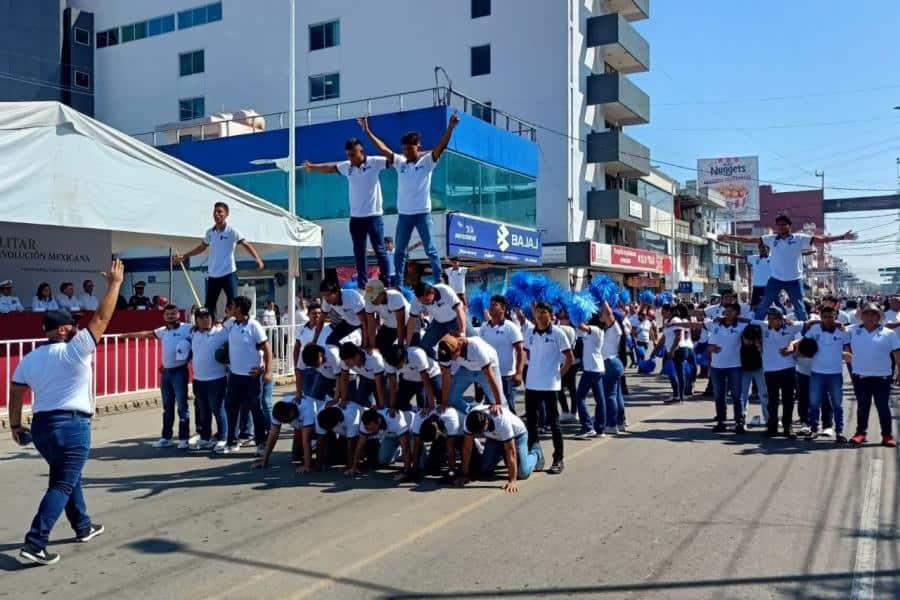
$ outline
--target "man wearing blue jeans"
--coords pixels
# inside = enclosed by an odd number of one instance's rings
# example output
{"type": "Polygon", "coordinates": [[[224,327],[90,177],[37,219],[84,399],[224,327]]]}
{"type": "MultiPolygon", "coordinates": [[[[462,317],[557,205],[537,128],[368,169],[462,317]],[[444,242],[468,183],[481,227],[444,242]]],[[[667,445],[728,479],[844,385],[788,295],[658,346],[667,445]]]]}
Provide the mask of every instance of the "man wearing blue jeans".
{"type": "Polygon", "coordinates": [[[441,367],[442,379],[442,404],[445,408],[451,406],[464,414],[468,411],[468,405],[464,398],[465,391],[473,384],[479,384],[488,397],[492,412],[498,411],[506,402],[501,389],[501,379],[499,367],[499,357],[493,347],[479,337],[467,337],[461,334],[444,336],[438,344],[437,359],[441,367]]]}
{"type": "Polygon", "coordinates": [[[403,285],[410,240],[414,228],[418,233],[431,266],[434,283],[441,282],[441,267],[440,258],[433,240],[433,224],[430,193],[433,170],[450,141],[453,132],[460,119],[455,112],[450,116],[448,125],[442,137],[434,149],[429,152],[423,152],[421,146],[421,135],[414,131],[408,132],[401,138],[402,154],[397,154],[371,131],[367,116],[359,119],[360,124],[375,146],[386,158],[388,167],[393,167],[397,172],[397,203],[398,217],[396,235],[395,269],[397,285],[403,285]]]}
{"type": "Polygon", "coordinates": [[[237,245],[243,246],[254,259],[259,270],[264,269],[264,263],[254,248],[237,230],[227,223],[230,207],[224,202],[216,202],[213,211],[214,226],[205,232],[204,238],[200,245],[183,255],[174,255],[173,262],[177,266],[190,257],[203,253],[208,247],[210,252],[209,257],[207,286],[204,306],[215,316],[216,306],[221,293],[225,292],[226,302],[233,301],[236,291],[236,271],[235,250],[237,245]]]}
{"type": "Polygon", "coordinates": [[[763,298],[755,307],[755,320],[763,320],[769,307],[778,300],[782,291],[786,292],[794,307],[797,320],[804,321],[808,318],[803,303],[803,292],[802,287],[803,265],[802,258],[805,250],[813,244],[822,244],[846,240],[855,240],[858,236],[851,231],[838,236],[795,234],[791,232],[792,222],[789,216],[783,213],[776,216],[774,229],[775,233],[759,237],[742,235],[719,235],[718,240],[725,242],[731,241],[748,244],[760,243],[769,249],[769,277],[763,298]]]}
{"type": "Polygon", "coordinates": [[[176,445],[172,440],[176,406],[178,415],[178,449],[188,449],[191,442],[196,443],[200,440],[199,436],[194,440],[190,440],[190,416],[187,397],[188,387],[188,372],[187,363],[191,348],[192,329],[190,325],[180,322],[180,312],[175,305],[170,304],[164,308],[164,326],[154,330],[122,334],[119,339],[150,340],[159,338],[162,348],[162,365],[160,391],[163,407],[163,421],[161,438],[152,445],[156,448],[166,448],[176,445]]]}
{"type": "Polygon", "coordinates": [[[36,347],[21,360],[13,373],[8,417],[13,440],[21,446],[28,444],[30,438],[49,467],[49,483],[20,552],[21,557],[36,564],[49,565],[59,561],[59,555],[46,551],[50,533],[63,511],[80,542],[87,542],[105,531],[103,525],[93,522],[88,514],[82,487],[82,472],[90,451],[93,407],[91,399],[92,361],[97,341],[101,339],[113,315],[124,274],[123,263],[117,258],[104,276],[107,281],[107,290],[86,329],[77,331],[75,318],[66,310],[47,311],[43,316],[42,324],[48,343],[36,347]],[[25,393],[30,388],[32,392],[32,433],[22,426],[22,409],[25,393]]]}
{"type": "Polygon", "coordinates": [[[384,243],[383,202],[379,174],[389,166],[388,161],[385,157],[371,157],[367,155],[361,141],[356,138],[350,138],[345,145],[347,160],[341,162],[316,164],[306,161],[303,168],[308,172],[342,175],[347,178],[349,187],[349,232],[351,236],[357,273],[357,287],[363,290],[368,280],[366,241],[370,243],[380,269],[379,278],[384,284],[389,284],[389,267],[384,243]]]}
{"type": "MultiPolygon", "coordinates": [[[[712,382],[716,408],[716,424],[713,431],[720,432],[726,431],[727,409],[726,394],[731,393],[735,423],[735,433],[740,434],[746,433],[741,395],[742,372],[741,363],[741,340],[743,332],[746,328],[746,323],[741,323],[737,320],[741,310],[740,304],[731,303],[724,306],[724,312],[721,320],[707,319],[702,326],[708,331],[709,337],[708,349],[711,354],[710,378],[712,382]]],[[[680,323],[680,327],[693,326],[689,323],[680,323]]]]}
{"type": "Polygon", "coordinates": [[[411,345],[415,334],[418,329],[415,321],[421,318],[422,313],[426,312],[431,318],[418,344],[430,358],[435,358],[435,348],[439,340],[451,332],[466,332],[466,309],[456,293],[446,284],[430,284],[421,280],[414,288],[416,299],[411,305],[410,314],[406,329],[407,333],[406,346],[411,345]]]}

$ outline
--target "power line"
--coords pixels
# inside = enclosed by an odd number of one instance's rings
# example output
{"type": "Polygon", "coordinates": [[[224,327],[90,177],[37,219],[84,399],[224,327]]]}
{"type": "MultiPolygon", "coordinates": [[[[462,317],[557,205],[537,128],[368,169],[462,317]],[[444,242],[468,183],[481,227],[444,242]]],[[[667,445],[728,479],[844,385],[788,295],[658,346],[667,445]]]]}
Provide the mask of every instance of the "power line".
{"type": "Polygon", "coordinates": [[[900,88],[900,84],[891,84],[882,86],[844,90],[839,90],[824,92],[816,92],[804,94],[774,96],[758,98],[748,98],[744,97],[731,99],[688,101],[664,103],[654,103],[653,106],[678,106],[701,105],[711,105],[741,103],[751,103],[788,100],[851,94],[900,88]]]}
{"type": "Polygon", "coordinates": [[[91,91],[85,91],[85,90],[64,85],[21,77],[11,73],[5,72],[0,72],[0,79],[5,79],[47,88],[90,96],[95,94],[91,91]]]}
{"type": "Polygon", "coordinates": [[[783,124],[763,126],[735,127],[682,128],[672,128],[658,127],[654,125],[654,129],[673,132],[710,132],[733,131],[750,131],[771,130],[794,129],[829,126],[855,125],[855,124],[896,120],[898,117],[878,117],[880,118],[861,119],[837,121],[815,122],[792,124],[783,124]]]}

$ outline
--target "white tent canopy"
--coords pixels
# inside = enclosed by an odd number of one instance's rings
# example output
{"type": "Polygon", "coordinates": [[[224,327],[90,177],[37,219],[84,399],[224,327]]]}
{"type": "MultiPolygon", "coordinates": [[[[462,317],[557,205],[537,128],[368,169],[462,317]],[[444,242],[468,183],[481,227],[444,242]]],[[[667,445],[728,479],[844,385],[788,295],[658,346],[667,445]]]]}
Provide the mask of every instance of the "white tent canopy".
{"type": "Polygon", "coordinates": [[[112,231],[112,252],[138,247],[167,248],[184,251],[196,245],[212,222],[212,207],[215,202],[224,201],[230,206],[230,220],[245,238],[264,250],[289,247],[321,247],[322,228],[282,209],[57,102],[23,102],[19,103],[0,103],[0,213],[3,221],[112,231]]]}

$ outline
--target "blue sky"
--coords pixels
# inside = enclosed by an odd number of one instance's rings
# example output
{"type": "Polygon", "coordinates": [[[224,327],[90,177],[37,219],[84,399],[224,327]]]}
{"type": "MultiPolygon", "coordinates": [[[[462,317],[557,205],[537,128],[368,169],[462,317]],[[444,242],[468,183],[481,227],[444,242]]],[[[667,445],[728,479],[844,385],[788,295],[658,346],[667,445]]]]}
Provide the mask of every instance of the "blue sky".
{"type": "MultiPolygon", "coordinates": [[[[861,0],[853,2],[826,0],[651,0],[651,19],[634,24],[651,45],[651,72],[631,76],[651,97],[652,111],[651,124],[629,128],[629,133],[650,148],[652,162],[680,181],[695,178],[693,173],[657,161],[693,166],[698,157],[759,155],[761,180],[819,186],[816,169],[825,170],[825,186],[868,188],[885,191],[861,192],[826,190],[826,198],[886,193],[899,187],[897,159],[900,155],[900,111],[892,108],[900,104],[900,44],[896,41],[900,24],[900,2],[893,0],[861,0]]],[[[835,246],[835,255],[845,257],[860,277],[876,281],[878,266],[900,266],[900,255],[894,247],[900,225],[897,211],[840,214],[825,219],[828,231],[858,230],[863,244],[835,246]]],[[[777,184],[774,189],[784,191],[800,188],[777,184]]]]}

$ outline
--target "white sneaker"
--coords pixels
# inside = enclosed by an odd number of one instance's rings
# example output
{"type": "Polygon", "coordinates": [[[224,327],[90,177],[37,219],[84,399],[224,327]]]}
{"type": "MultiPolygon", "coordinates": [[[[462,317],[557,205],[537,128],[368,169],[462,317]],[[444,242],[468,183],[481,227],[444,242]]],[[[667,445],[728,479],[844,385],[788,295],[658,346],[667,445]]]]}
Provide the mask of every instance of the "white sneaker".
{"type": "Polygon", "coordinates": [[[762,423],[762,419],[760,415],[756,415],[751,418],[750,426],[760,426],[764,423],[762,423]]]}
{"type": "Polygon", "coordinates": [[[176,444],[170,439],[166,438],[160,438],[158,441],[152,444],[152,447],[158,449],[171,447],[176,444]]]}
{"type": "Polygon", "coordinates": [[[189,444],[188,440],[180,440],[177,445],[178,450],[185,450],[190,448],[190,444],[189,444]]]}
{"type": "Polygon", "coordinates": [[[216,442],[212,440],[201,440],[196,444],[196,448],[200,450],[207,450],[213,448],[216,444],[216,442]]]}
{"type": "Polygon", "coordinates": [[[610,427],[605,427],[604,432],[604,434],[609,435],[613,435],[613,436],[617,435],[619,431],[617,427],[615,426],[608,426],[610,427]]]}
{"type": "Polygon", "coordinates": [[[227,445],[225,441],[217,441],[212,449],[213,453],[218,454],[228,454],[228,449],[227,445]]]}
{"type": "Polygon", "coordinates": [[[589,439],[593,438],[597,436],[596,432],[593,429],[582,432],[580,432],[574,435],[574,439],[589,439]]]}
{"type": "Polygon", "coordinates": [[[188,441],[190,447],[198,447],[200,442],[201,442],[201,436],[198,434],[194,434],[196,435],[191,436],[188,441]]]}
{"type": "Polygon", "coordinates": [[[227,445],[227,453],[235,453],[240,452],[242,446],[238,443],[232,443],[234,444],[227,445]]]}
{"type": "Polygon", "coordinates": [[[811,430],[809,426],[804,424],[802,426],[797,429],[796,433],[801,436],[807,436],[810,434],[811,430]]]}
{"type": "Polygon", "coordinates": [[[821,435],[821,436],[826,437],[832,438],[835,437],[835,431],[833,428],[829,427],[822,430],[821,435]]]}

